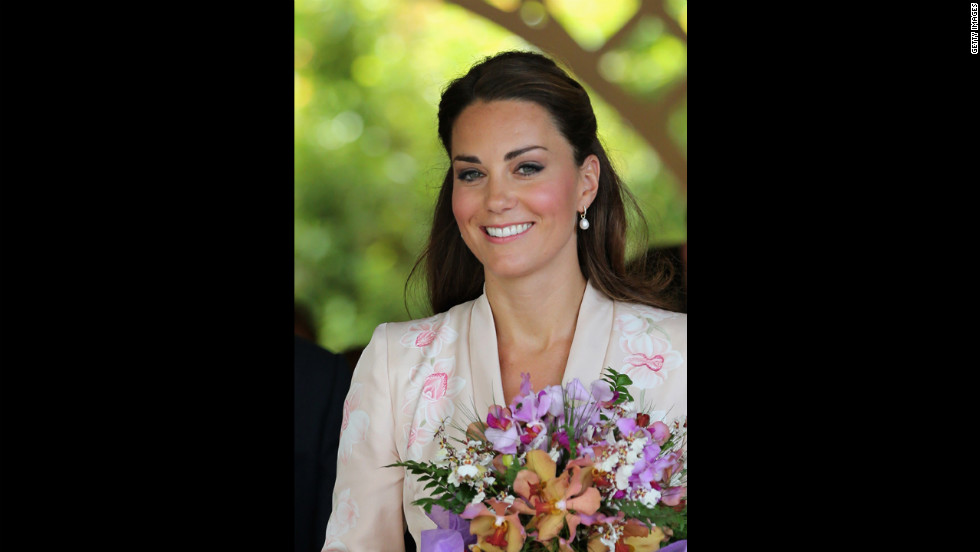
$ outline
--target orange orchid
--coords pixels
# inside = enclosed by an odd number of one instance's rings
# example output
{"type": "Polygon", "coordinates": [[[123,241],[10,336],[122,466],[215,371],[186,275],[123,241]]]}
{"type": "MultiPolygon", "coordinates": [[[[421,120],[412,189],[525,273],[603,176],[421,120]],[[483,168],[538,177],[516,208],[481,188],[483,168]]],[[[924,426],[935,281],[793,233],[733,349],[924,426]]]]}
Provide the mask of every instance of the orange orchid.
{"type": "Polygon", "coordinates": [[[460,516],[465,519],[470,519],[470,533],[478,537],[477,541],[478,549],[482,552],[519,552],[523,546],[526,536],[525,531],[516,511],[512,511],[508,503],[491,498],[485,502],[492,506],[493,510],[488,509],[484,503],[470,504],[460,516]]]}
{"type": "Polygon", "coordinates": [[[535,537],[539,542],[547,542],[556,538],[566,522],[569,527],[570,535],[574,536],[576,528],[582,520],[578,514],[594,515],[598,509],[602,500],[599,491],[592,486],[592,475],[591,464],[588,459],[577,459],[571,462],[561,474],[556,476],[557,464],[545,451],[535,449],[528,452],[526,456],[526,469],[519,472],[513,484],[514,491],[524,500],[515,500],[513,508],[520,513],[534,515],[526,527],[537,530],[535,537]]]}
{"type": "MultiPolygon", "coordinates": [[[[659,550],[666,536],[661,528],[655,526],[649,530],[640,520],[630,519],[624,523],[620,521],[616,523],[619,528],[618,538],[613,545],[612,552],[654,552],[659,550]]],[[[600,535],[596,534],[588,542],[588,552],[608,552],[610,545],[603,541],[600,535]]]]}

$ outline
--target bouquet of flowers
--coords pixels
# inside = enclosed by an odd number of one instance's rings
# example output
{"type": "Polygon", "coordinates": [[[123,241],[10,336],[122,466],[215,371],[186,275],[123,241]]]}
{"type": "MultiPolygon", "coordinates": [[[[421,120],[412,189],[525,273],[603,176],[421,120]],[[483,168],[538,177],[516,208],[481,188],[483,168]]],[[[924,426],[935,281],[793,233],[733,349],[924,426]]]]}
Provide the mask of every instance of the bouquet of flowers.
{"type": "Polygon", "coordinates": [[[432,489],[431,496],[416,501],[439,528],[421,532],[421,552],[637,552],[686,550],[686,419],[651,422],[650,414],[640,411],[628,391],[629,377],[610,369],[587,389],[577,380],[533,392],[528,374],[522,374],[521,390],[508,407],[491,406],[484,422],[479,420],[460,430],[464,437],[451,439],[460,446],[451,445],[444,422],[436,434],[441,447],[434,460],[425,462],[405,461],[390,465],[404,467],[432,489]]]}

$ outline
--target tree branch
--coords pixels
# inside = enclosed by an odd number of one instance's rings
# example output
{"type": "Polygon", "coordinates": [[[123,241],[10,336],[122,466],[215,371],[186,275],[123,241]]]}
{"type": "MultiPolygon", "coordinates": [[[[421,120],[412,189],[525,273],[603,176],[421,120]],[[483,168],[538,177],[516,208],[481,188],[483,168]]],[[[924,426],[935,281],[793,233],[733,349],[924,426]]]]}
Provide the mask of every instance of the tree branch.
{"type": "MultiPolygon", "coordinates": [[[[524,23],[518,11],[506,12],[489,5],[483,0],[445,0],[450,3],[456,4],[499,25],[528,42],[536,45],[563,63],[618,112],[657,153],[666,169],[674,175],[683,194],[687,193],[687,161],[680,149],[670,138],[667,126],[669,112],[686,97],[687,88],[686,76],[655,103],[640,101],[620,87],[602,77],[598,69],[601,56],[607,50],[605,45],[597,51],[590,52],[581,47],[554,18],[550,17],[540,27],[531,27],[524,23]]],[[[667,15],[660,0],[655,2],[641,2],[639,11],[606,43],[622,40],[644,15],[652,15],[663,19],[668,29],[686,43],[686,35],[677,23],[667,15]]]]}

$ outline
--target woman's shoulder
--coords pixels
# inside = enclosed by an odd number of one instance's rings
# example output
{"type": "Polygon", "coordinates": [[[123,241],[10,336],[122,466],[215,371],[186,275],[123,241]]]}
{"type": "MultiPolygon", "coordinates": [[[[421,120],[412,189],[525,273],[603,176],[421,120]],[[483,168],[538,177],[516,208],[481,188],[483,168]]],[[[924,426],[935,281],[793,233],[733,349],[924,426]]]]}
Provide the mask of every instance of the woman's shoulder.
{"type": "Polygon", "coordinates": [[[441,350],[443,346],[448,345],[456,341],[470,315],[475,299],[457,305],[444,312],[424,317],[401,321],[390,321],[379,325],[376,329],[373,339],[385,339],[390,347],[398,348],[419,349],[426,354],[441,350]]]}
{"type": "Polygon", "coordinates": [[[686,327],[687,317],[687,313],[678,312],[665,309],[644,304],[621,301],[614,301],[616,316],[639,316],[648,318],[656,322],[662,321],[686,327]]]}
{"type": "Polygon", "coordinates": [[[678,339],[686,341],[687,329],[687,314],[643,304],[620,301],[614,301],[614,328],[620,332],[631,333],[640,328],[652,333],[666,334],[670,340],[678,339]]]}
{"type": "Polygon", "coordinates": [[[416,328],[426,328],[450,326],[458,324],[462,317],[468,313],[476,299],[456,305],[446,311],[423,317],[401,321],[390,321],[382,324],[378,327],[384,326],[389,336],[393,334],[398,334],[416,328]]]}

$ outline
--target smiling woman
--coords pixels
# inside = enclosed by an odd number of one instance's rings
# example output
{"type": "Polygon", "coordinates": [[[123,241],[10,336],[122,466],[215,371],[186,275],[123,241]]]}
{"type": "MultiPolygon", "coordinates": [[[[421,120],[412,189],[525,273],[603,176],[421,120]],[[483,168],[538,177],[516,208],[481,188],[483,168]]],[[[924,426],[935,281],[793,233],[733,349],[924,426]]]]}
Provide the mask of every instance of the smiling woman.
{"type": "Polygon", "coordinates": [[[576,211],[584,211],[595,196],[598,161],[591,155],[580,168],[576,165],[571,145],[563,138],[546,110],[533,102],[505,100],[487,102],[479,101],[466,108],[459,116],[453,132],[453,164],[452,209],[464,242],[482,266],[487,279],[525,277],[534,272],[537,279],[554,279],[558,273],[578,270],[575,233],[576,211]]]}
{"type": "MultiPolygon", "coordinates": [[[[296,0],[295,5],[295,215],[294,298],[310,306],[320,345],[339,352],[364,347],[377,323],[431,315],[421,278],[406,296],[403,285],[427,236],[429,214],[445,167],[437,134],[431,131],[442,89],[465,68],[487,55],[509,49],[531,49],[555,54],[589,91],[607,152],[646,214],[652,243],[669,246],[686,240],[686,193],[671,164],[672,155],[646,136],[653,133],[686,151],[686,99],[672,102],[669,91],[686,76],[686,40],[675,39],[674,25],[659,23],[653,8],[663,4],[674,19],[686,0],[668,0],[664,2],[557,0],[539,3],[547,11],[541,30],[529,28],[520,15],[520,1],[370,0],[296,0]],[[557,43],[563,28],[575,42],[557,43]],[[616,98],[632,98],[634,103],[616,105],[616,98]],[[382,248],[385,254],[380,259],[371,255],[382,248]]],[[[630,256],[644,252],[639,246],[630,256]]]]}
{"type": "Polygon", "coordinates": [[[626,260],[629,211],[645,224],[636,202],[618,177],[597,134],[597,123],[587,91],[548,57],[532,52],[508,51],[484,59],[446,87],[439,104],[438,130],[450,163],[437,198],[429,238],[411,276],[426,277],[433,315],[429,319],[379,324],[356,366],[344,411],[359,421],[364,439],[340,437],[346,446],[338,466],[334,500],[345,505],[344,516],[330,519],[323,551],[400,550],[403,527],[391,520],[403,519],[419,547],[422,531],[436,526],[415,501],[430,494],[426,484],[400,467],[380,469],[400,462],[430,460],[440,452],[436,431],[446,421],[465,428],[470,420],[461,404],[480,412],[495,404],[509,404],[527,384],[536,389],[598,379],[605,368],[614,368],[632,378],[632,393],[655,405],[657,416],[686,416],[687,314],[676,312],[665,290],[669,279],[630,270],[626,260]]]}

